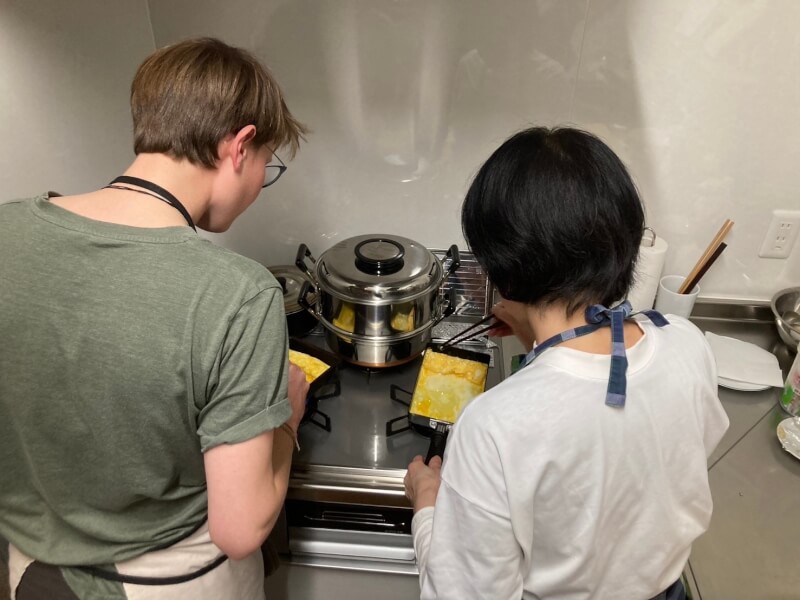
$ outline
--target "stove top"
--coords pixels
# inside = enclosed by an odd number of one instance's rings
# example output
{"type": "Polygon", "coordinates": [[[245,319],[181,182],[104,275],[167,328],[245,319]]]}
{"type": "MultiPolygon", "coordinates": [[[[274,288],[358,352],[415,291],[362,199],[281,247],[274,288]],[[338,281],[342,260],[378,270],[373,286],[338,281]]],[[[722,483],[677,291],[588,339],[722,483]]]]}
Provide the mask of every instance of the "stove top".
{"type": "MultiPolygon", "coordinates": [[[[411,429],[387,437],[387,422],[409,415],[407,407],[391,398],[391,387],[396,386],[410,392],[414,388],[422,360],[419,356],[414,361],[392,368],[369,370],[343,362],[339,368],[337,396],[320,399],[317,406],[319,421],[303,423],[298,433],[301,450],[294,457],[287,502],[329,502],[341,506],[347,504],[410,508],[403,489],[403,479],[409,462],[416,455],[426,455],[430,439],[411,429]]],[[[439,291],[455,304],[455,314],[435,326],[432,332],[434,338],[448,339],[469,325],[473,324],[489,313],[494,302],[494,290],[471,252],[461,252],[461,267],[445,283],[439,291]]],[[[492,355],[486,384],[487,390],[503,379],[501,349],[484,337],[477,340],[477,346],[470,345],[468,349],[486,351],[492,355]]],[[[323,330],[319,326],[301,341],[327,350],[323,330]]],[[[433,249],[434,253],[446,262],[445,252],[433,249]]]]}
{"type": "MultiPolygon", "coordinates": [[[[293,470],[300,471],[323,467],[364,470],[399,470],[402,477],[411,459],[417,454],[426,455],[430,439],[412,430],[386,437],[386,421],[406,415],[409,408],[391,399],[390,386],[395,385],[409,391],[413,390],[422,360],[418,358],[398,367],[376,370],[369,370],[344,363],[339,368],[340,394],[319,402],[319,409],[329,416],[332,426],[330,431],[310,424],[302,426],[298,434],[301,450],[294,458],[293,470]]],[[[484,350],[492,353],[492,362],[487,379],[487,389],[501,382],[503,361],[500,347],[484,350]]],[[[309,334],[302,341],[325,347],[324,338],[309,334]]]]}

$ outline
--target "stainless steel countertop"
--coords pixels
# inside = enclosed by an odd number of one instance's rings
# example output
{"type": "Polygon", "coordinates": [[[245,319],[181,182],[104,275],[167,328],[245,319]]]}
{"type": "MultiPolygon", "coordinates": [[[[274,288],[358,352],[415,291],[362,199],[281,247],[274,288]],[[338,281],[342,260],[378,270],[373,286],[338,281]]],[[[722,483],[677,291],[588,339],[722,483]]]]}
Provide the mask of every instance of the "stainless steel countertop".
{"type": "MultiPolygon", "coordinates": [[[[776,424],[789,416],[777,405],[782,389],[773,388],[760,392],[741,392],[719,387],[719,397],[730,419],[730,428],[709,460],[709,477],[714,503],[714,509],[709,530],[695,542],[689,562],[690,584],[696,600],[759,600],[800,598],[800,572],[797,568],[796,548],[800,539],[800,521],[796,517],[800,508],[800,462],[782,449],[776,435],[776,424]]],[[[779,340],[768,306],[742,307],[709,304],[697,305],[693,321],[703,330],[748,341],[775,352],[786,375],[793,358],[779,340]]]]}

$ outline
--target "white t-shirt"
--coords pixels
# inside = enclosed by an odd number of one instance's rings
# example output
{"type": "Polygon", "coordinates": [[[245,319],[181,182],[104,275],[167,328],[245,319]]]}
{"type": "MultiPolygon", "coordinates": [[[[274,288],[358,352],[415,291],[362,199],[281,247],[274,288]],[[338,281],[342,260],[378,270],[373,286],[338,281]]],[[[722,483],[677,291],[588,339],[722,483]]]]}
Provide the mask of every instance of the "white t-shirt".
{"type": "Polygon", "coordinates": [[[715,361],[702,333],[684,318],[669,316],[670,325],[658,328],[648,321],[639,321],[645,334],[628,352],[627,399],[624,409],[604,405],[611,358],[557,346],[544,352],[533,363],[473,401],[462,413],[449,438],[436,506],[415,514],[412,527],[424,599],[617,599],[646,600],[658,594],[678,579],[688,558],[692,542],[707,529],[712,509],[706,462],[728,427],[728,419],[718,399],[715,361]]]}

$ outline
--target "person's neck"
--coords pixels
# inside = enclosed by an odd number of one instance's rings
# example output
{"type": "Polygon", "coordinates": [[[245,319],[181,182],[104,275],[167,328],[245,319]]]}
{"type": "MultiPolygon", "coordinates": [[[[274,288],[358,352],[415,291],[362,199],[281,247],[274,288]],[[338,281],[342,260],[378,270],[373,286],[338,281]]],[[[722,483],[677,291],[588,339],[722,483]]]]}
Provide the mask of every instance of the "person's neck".
{"type": "Polygon", "coordinates": [[[206,212],[211,199],[212,177],[212,171],[195,165],[184,159],[177,160],[164,154],[152,154],[139,154],[133,162],[123,174],[127,176],[141,178],[156,184],[165,189],[176,197],[190,214],[196,224],[206,212]]]}
{"type": "MultiPolygon", "coordinates": [[[[51,203],[85,218],[103,222],[143,228],[156,228],[185,225],[186,221],[181,213],[165,202],[144,193],[131,183],[109,189],[104,188],[93,192],[71,196],[50,197],[51,203]]],[[[186,161],[177,161],[165,155],[147,154],[138,156],[124,174],[129,176],[147,180],[165,189],[176,197],[187,210],[195,223],[200,224],[209,211],[214,180],[214,171],[197,167],[186,161]]]]}
{"type": "Polygon", "coordinates": [[[586,324],[585,316],[585,307],[580,308],[569,316],[565,306],[561,304],[551,304],[546,306],[530,305],[526,307],[527,318],[535,337],[536,343],[538,344],[564,331],[586,324]]]}
{"type": "MultiPolygon", "coordinates": [[[[543,306],[530,306],[526,307],[528,321],[535,336],[536,344],[540,344],[548,339],[565,331],[579,327],[587,324],[585,312],[589,305],[583,306],[570,315],[563,304],[543,306]]],[[[560,346],[567,347],[595,354],[611,354],[611,331],[610,327],[603,327],[590,334],[562,342],[560,346]]],[[[641,328],[634,321],[626,321],[624,328],[625,345],[627,349],[635,344],[643,335],[641,328]]]]}

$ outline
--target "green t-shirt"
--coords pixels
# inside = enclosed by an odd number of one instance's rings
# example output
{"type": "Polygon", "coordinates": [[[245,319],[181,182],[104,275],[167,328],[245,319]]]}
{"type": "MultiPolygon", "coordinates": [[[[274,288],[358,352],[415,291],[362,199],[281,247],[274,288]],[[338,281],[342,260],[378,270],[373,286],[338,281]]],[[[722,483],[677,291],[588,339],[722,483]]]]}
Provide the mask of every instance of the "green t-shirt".
{"type": "Polygon", "coordinates": [[[89,220],[61,208],[42,197],[0,205],[0,535],[34,558],[56,565],[109,564],[182,540],[207,518],[207,494],[202,452],[220,444],[243,442],[284,423],[292,413],[287,396],[287,336],[281,288],[264,266],[201,239],[189,227],[137,228],[89,220]]]}

